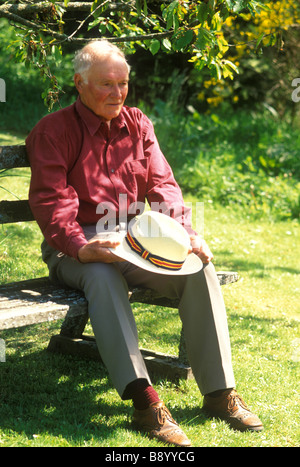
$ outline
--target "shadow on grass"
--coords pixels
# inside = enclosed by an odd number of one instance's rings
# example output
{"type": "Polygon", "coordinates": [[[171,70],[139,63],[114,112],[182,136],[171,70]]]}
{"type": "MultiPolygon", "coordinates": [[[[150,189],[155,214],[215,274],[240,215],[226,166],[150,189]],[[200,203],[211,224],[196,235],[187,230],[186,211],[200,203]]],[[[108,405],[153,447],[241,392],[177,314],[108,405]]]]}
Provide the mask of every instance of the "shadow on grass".
{"type": "Polygon", "coordinates": [[[227,269],[234,270],[238,272],[245,271],[250,272],[252,276],[258,277],[262,277],[269,273],[267,272],[272,269],[275,269],[293,274],[300,274],[300,269],[296,269],[291,267],[286,266],[283,262],[275,266],[268,266],[266,269],[266,264],[262,261],[250,261],[247,257],[243,258],[232,258],[233,252],[225,250],[218,251],[218,256],[226,258],[227,259],[222,261],[222,269],[227,269]]]}
{"type": "MultiPolygon", "coordinates": [[[[70,445],[74,446],[95,445],[109,446],[119,437],[118,446],[122,445],[121,437],[125,442],[131,431],[138,436],[131,425],[131,404],[120,399],[109,379],[107,371],[100,363],[66,355],[52,354],[37,347],[45,344],[35,344],[36,335],[26,327],[8,331],[1,335],[7,342],[8,355],[5,363],[0,363],[0,429],[18,445],[27,445],[37,436],[36,444],[62,446],[70,445]]],[[[294,325],[283,319],[243,315],[242,321],[239,313],[230,313],[229,320],[233,338],[233,348],[249,341],[249,332],[260,338],[250,349],[252,353],[262,352],[261,345],[265,346],[265,352],[271,339],[280,337],[281,330],[294,325]]],[[[210,418],[200,409],[200,399],[181,405],[180,397],[175,407],[170,408],[173,417],[179,424],[183,423],[191,427],[205,425],[210,418]]],[[[52,336],[54,325],[46,325],[36,328],[40,336],[44,332],[43,341],[48,341],[47,333],[52,336]]],[[[170,391],[176,391],[176,385],[169,385],[170,391]]],[[[153,378],[154,383],[159,382],[158,378],[153,378]]]]}
{"type": "Polygon", "coordinates": [[[114,435],[115,430],[129,428],[129,423],[127,418],[128,408],[121,400],[111,401],[107,394],[112,393],[113,388],[107,376],[107,372],[101,364],[63,355],[53,355],[46,351],[33,352],[29,355],[21,357],[25,350],[22,344],[21,351],[12,357],[8,357],[6,363],[1,363],[0,372],[0,428],[11,431],[30,439],[39,434],[58,437],[58,445],[63,438],[71,444],[80,445],[93,439],[100,439],[104,441],[114,435]]]}
{"type": "MultiPolygon", "coordinates": [[[[37,438],[36,443],[40,445],[52,443],[59,446],[69,445],[73,446],[92,445],[96,443],[106,446],[111,445],[110,439],[114,440],[118,435],[118,430],[124,438],[124,432],[137,433],[131,423],[131,417],[133,410],[129,401],[125,402],[120,399],[109,379],[106,368],[100,363],[66,355],[52,354],[45,350],[33,351],[27,355],[33,343],[22,339],[22,330],[19,328],[20,339],[8,344],[15,354],[7,358],[7,362],[0,365],[0,429],[8,433],[18,445],[29,444],[32,439],[37,438]]],[[[195,403],[195,407],[178,407],[172,408],[172,415],[179,424],[183,421],[191,426],[205,423],[206,418],[199,409],[199,404],[195,403]]],[[[153,374],[153,383],[164,382],[153,374]]]]}

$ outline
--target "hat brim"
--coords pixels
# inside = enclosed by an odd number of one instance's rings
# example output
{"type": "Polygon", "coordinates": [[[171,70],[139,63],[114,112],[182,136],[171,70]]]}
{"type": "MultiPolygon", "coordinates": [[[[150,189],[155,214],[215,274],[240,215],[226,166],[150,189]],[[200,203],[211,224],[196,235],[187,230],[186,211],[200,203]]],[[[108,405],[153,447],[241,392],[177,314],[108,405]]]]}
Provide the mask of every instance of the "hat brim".
{"type": "Polygon", "coordinates": [[[123,259],[145,270],[153,272],[158,274],[171,275],[186,275],[193,274],[199,272],[203,268],[203,264],[199,257],[192,253],[189,254],[183,264],[182,269],[174,271],[159,267],[156,266],[140,256],[131,249],[128,244],[126,240],[126,231],[118,233],[120,244],[115,247],[110,249],[114,254],[123,259]]]}

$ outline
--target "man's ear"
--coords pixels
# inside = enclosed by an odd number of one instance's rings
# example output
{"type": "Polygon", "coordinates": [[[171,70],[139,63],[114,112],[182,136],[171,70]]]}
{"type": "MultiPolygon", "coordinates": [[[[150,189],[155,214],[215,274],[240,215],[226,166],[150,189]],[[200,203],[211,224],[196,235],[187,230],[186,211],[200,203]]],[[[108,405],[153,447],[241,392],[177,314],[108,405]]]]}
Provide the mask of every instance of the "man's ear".
{"type": "Polygon", "coordinates": [[[82,88],[84,83],[84,81],[80,73],[76,73],[74,76],[74,83],[77,90],[80,94],[82,92],[82,88]]]}

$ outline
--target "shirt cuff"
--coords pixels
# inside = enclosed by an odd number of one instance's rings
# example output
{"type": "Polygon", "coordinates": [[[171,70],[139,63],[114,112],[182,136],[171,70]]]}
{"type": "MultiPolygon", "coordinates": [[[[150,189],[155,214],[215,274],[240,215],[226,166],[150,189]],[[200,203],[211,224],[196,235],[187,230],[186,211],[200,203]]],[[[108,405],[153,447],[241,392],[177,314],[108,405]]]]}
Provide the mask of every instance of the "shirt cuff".
{"type": "Polygon", "coordinates": [[[79,237],[74,237],[70,239],[67,246],[67,252],[66,250],[67,255],[72,257],[78,261],[79,261],[78,256],[78,252],[82,246],[86,245],[88,242],[85,238],[79,237]]]}

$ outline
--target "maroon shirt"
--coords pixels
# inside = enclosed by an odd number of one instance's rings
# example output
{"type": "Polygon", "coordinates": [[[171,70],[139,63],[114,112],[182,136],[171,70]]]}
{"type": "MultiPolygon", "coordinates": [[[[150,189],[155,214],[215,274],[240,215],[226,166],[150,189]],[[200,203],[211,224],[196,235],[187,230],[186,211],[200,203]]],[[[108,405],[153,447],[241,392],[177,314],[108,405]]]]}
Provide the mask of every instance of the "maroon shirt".
{"type": "Polygon", "coordinates": [[[79,98],[73,105],[46,116],[36,125],[27,138],[26,145],[32,173],[29,195],[30,206],[46,240],[50,246],[70,256],[77,258],[78,249],[87,243],[81,225],[95,225],[106,212],[100,207],[108,204],[118,222],[120,211],[119,202],[120,198],[127,200],[127,205],[121,208],[123,213],[131,206],[131,217],[136,214],[133,203],[148,201],[151,207],[158,211],[157,206],[163,207],[162,212],[176,205],[176,213],[172,215],[178,219],[190,233],[194,232],[190,229],[189,210],[182,211],[184,204],[180,188],[175,180],[171,169],[159,147],[151,121],[138,109],[124,106],[119,116],[111,121],[110,132],[106,123],[81,103],[79,98]]]}

